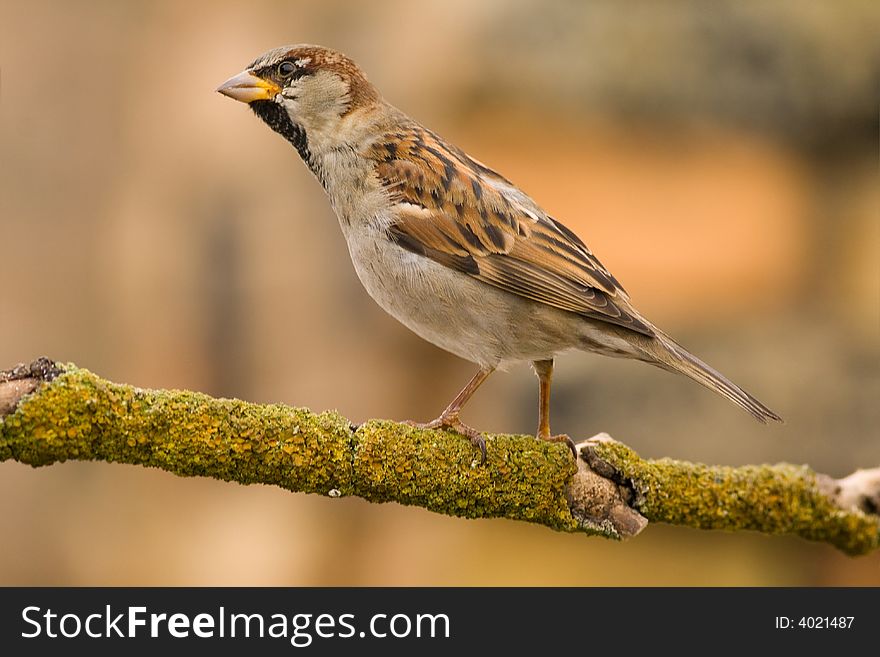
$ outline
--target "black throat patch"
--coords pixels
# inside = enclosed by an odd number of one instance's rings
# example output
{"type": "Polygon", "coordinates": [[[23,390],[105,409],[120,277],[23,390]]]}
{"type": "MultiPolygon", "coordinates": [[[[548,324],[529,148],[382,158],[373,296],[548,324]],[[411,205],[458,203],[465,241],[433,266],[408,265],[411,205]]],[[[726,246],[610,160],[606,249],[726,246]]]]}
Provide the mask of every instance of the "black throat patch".
{"type": "Polygon", "coordinates": [[[300,156],[310,169],[314,170],[311,154],[308,147],[308,140],[305,130],[300,126],[292,122],[288,114],[280,104],[270,100],[259,100],[249,103],[250,107],[258,117],[262,120],[274,131],[281,135],[295,147],[300,156]]]}

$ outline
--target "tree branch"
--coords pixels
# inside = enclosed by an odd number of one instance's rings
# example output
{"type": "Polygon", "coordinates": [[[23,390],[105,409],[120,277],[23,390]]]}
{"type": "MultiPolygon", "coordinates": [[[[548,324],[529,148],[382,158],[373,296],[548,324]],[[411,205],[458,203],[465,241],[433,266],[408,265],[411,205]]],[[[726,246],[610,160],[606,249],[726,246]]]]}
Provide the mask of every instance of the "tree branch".
{"type": "Polygon", "coordinates": [[[729,468],[662,459],[649,461],[604,434],[581,443],[576,467],[566,446],[522,436],[497,435],[488,443],[488,462],[483,466],[470,442],[453,433],[423,430],[385,420],[372,420],[356,428],[334,411],[316,414],[306,409],[213,398],[192,391],[153,391],[108,382],[83,369],[42,359],[0,374],[0,461],[14,460],[37,467],[67,460],[99,460],[157,467],[182,476],[205,476],[244,483],[274,484],[292,491],[316,493],[333,497],[355,495],[374,502],[394,501],[456,516],[509,518],[539,523],[561,531],[580,531],[617,539],[635,536],[652,520],[707,529],[752,530],[775,534],[791,534],[830,544],[850,554],[866,554],[880,546],[880,469],[862,470],[838,481],[804,467],[785,464],[729,468]]]}

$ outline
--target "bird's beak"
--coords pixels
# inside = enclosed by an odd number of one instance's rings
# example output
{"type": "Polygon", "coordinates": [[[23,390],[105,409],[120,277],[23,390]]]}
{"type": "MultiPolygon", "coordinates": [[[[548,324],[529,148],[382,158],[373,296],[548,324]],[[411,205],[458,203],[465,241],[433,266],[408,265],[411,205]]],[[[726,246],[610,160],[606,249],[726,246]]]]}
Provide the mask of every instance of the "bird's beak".
{"type": "Polygon", "coordinates": [[[244,103],[249,103],[259,100],[271,100],[282,90],[277,85],[254,75],[248,71],[244,71],[229,79],[219,86],[216,91],[224,95],[244,103]]]}

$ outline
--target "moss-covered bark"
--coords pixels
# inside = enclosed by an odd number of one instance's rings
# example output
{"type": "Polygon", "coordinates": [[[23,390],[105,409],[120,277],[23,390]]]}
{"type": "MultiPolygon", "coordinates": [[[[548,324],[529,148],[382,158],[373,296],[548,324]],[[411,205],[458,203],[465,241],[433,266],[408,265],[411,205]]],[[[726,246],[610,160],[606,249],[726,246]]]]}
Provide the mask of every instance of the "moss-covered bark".
{"type": "Polygon", "coordinates": [[[375,502],[391,501],[418,505],[440,513],[471,517],[504,517],[533,521],[559,529],[574,529],[575,524],[565,499],[565,482],[576,469],[566,448],[532,440],[527,443],[510,436],[494,439],[486,467],[478,466],[479,454],[470,443],[454,433],[421,430],[393,422],[372,421],[355,430],[336,412],[320,413],[279,405],[259,405],[180,390],[153,391],[107,382],[86,370],[69,366],[56,378],[22,400],[13,413],[0,422],[0,460],[12,459],[38,467],[68,460],[99,460],[157,467],[182,476],[205,476],[244,483],[274,484],[293,491],[331,495],[356,495],[375,502]]]}
{"type": "Polygon", "coordinates": [[[565,497],[567,482],[576,469],[567,447],[527,438],[501,435],[495,436],[487,448],[487,463],[480,466],[480,453],[469,441],[453,433],[417,429],[389,421],[371,421],[361,426],[354,434],[353,481],[355,493],[372,501],[392,501],[419,506],[446,514],[470,517],[504,517],[541,523],[557,529],[574,531],[577,527],[565,497]]]}
{"type": "Polygon", "coordinates": [[[651,520],[711,529],[751,529],[771,533],[788,533],[832,544],[854,555],[878,548],[880,520],[877,515],[839,508],[821,492],[814,473],[804,467],[785,465],[724,468],[666,460],[646,461],[619,442],[589,441],[581,446],[591,468],[576,468],[565,445],[547,443],[523,436],[496,436],[489,442],[487,464],[479,465],[479,454],[470,442],[453,433],[416,429],[404,424],[375,420],[356,428],[335,412],[317,414],[305,409],[213,398],[189,391],[154,391],[111,383],[75,366],[50,367],[41,361],[33,394],[15,393],[13,377],[0,378],[0,385],[15,398],[0,415],[0,461],[13,459],[36,467],[70,459],[128,463],[160,468],[182,476],[206,476],[243,483],[275,484],[289,490],[335,496],[356,495],[375,502],[394,501],[446,514],[470,517],[503,517],[540,523],[558,530],[600,533],[613,538],[627,533],[604,519],[594,522],[583,515],[598,487],[574,484],[585,476],[606,478],[614,495],[651,520]]]}
{"type": "Polygon", "coordinates": [[[819,484],[818,475],[807,467],[788,464],[732,467],[712,466],[669,459],[643,460],[633,450],[618,442],[605,441],[592,444],[590,449],[614,470],[614,478],[630,487],[634,493],[633,506],[650,521],[682,525],[703,529],[752,530],[774,534],[793,534],[811,540],[829,543],[850,554],[864,554],[877,548],[880,543],[880,520],[877,516],[837,507],[819,484]]]}

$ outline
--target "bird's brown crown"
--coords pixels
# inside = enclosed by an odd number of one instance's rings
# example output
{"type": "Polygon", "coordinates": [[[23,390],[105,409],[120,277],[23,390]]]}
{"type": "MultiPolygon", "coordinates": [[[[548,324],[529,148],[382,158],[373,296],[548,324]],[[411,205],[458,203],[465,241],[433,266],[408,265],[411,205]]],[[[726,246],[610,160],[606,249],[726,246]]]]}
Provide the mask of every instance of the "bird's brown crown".
{"type": "Polygon", "coordinates": [[[313,75],[321,71],[334,73],[347,83],[349,88],[349,111],[375,101],[379,99],[379,93],[354,61],[341,52],[320,46],[308,44],[299,44],[280,47],[267,52],[252,63],[247,69],[264,79],[270,79],[283,86],[284,80],[279,77],[278,66],[284,61],[290,62],[296,66],[295,77],[313,75]]]}

